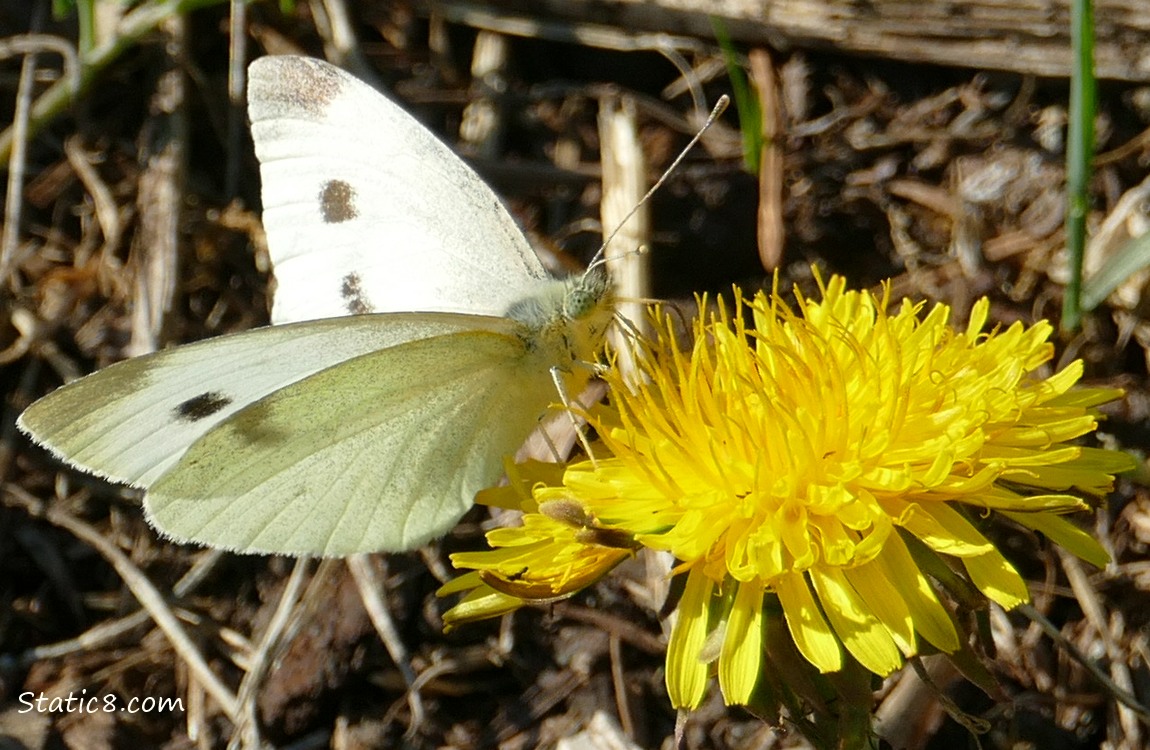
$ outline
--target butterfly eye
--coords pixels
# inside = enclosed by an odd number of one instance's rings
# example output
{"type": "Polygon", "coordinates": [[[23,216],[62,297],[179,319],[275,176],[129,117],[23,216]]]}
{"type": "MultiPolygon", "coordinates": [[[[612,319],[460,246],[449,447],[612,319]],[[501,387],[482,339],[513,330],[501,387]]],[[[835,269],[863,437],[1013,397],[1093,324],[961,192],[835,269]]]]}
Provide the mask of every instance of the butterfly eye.
{"type": "Polygon", "coordinates": [[[609,280],[606,274],[599,268],[594,268],[570,283],[564,302],[564,312],[568,319],[579,320],[588,317],[608,299],[609,291],[609,280]]]}

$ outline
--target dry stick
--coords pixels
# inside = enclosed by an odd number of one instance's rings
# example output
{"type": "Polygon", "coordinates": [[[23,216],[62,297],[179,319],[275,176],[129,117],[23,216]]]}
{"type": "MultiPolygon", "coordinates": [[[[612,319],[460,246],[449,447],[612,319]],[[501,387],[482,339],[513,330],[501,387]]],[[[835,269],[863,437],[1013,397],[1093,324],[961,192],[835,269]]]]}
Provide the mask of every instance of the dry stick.
{"type": "Polygon", "coordinates": [[[586,686],[590,681],[590,673],[567,668],[555,681],[548,680],[544,685],[539,682],[527,688],[520,696],[524,709],[520,715],[512,717],[505,725],[493,727],[493,745],[497,747],[527,747],[527,739],[535,733],[532,727],[542,721],[544,717],[562,703],[570,700],[577,688],[586,686]]]}
{"type": "MultiPolygon", "coordinates": [[[[96,253],[101,258],[115,254],[123,238],[124,218],[111,189],[92,165],[89,152],[84,150],[80,136],[68,136],[64,143],[64,152],[70,166],[92,201],[94,214],[104,240],[96,253]]],[[[77,248],[73,254],[73,265],[80,268],[87,264],[93,244],[83,243],[87,251],[77,248]]],[[[119,284],[125,283],[116,278],[119,284]]]]}
{"type": "Polygon", "coordinates": [[[1108,151],[1095,155],[1092,165],[1095,169],[1125,160],[1143,152],[1150,144],[1150,127],[1117,147],[1108,151]]]}
{"type": "Polygon", "coordinates": [[[681,78],[691,95],[694,107],[692,114],[696,114],[706,111],[705,103],[706,99],[701,82],[694,69],[683,55],[671,45],[661,41],[654,50],[661,54],[679,70],[681,78]]]}
{"type": "Polygon", "coordinates": [[[240,685],[237,696],[241,713],[232,733],[228,746],[229,750],[237,750],[241,748],[258,748],[261,744],[259,729],[257,698],[258,691],[274,660],[272,654],[280,645],[296,607],[310,563],[310,558],[297,558],[278,602],[276,609],[266,627],[248,665],[248,669],[240,685]]]}
{"type": "MultiPolygon", "coordinates": [[[[721,56],[712,56],[704,59],[694,61],[694,64],[688,64],[687,69],[679,78],[664,86],[659,92],[660,98],[664,101],[671,102],[684,94],[691,93],[695,99],[694,91],[697,87],[701,91],[703,85],[716,79],[725,79],[727,75],[726,63],[721,56]]],[[[698,111],[706,109],[702,104],[706,97],[695,103],[698,111]]]]}
{"type": "Polygon", "coordinates": [[[186,699],[185,727],[189,739],[200,747],[207,743],[200,740],[208,733],[204,730],[208,726],[207,707],[207,702],[204,691],[197,680],[190,680],[185,693],[186,699]]]}
{"type": "Polygon", "coordinates": [[[778,83],[774,65],[768,52],[763,49],[753,49],[749,55],[752,80],[758,92],[762,121],[762,141],[759,171],[758,249],[764,270],[773,271],[779,267],[783,254],[785,239],[783,212],[784,154],[779,140],[783,129],[778,83]]]}
{"type": "Polygon", "coordinates": [[[949,686],[960,674],[948,657],[941,655],[920,657],[918,662],[911,660],[913,668],[900,673],[873,714],[873,726],[875,734],[888,742],[894,747],[911,747],[941,722],[944,712],[940,702],[940,695],[945,695],[949,686]],[[920,664],[929,679],[924,681],[919,672],[920,664]]]}
{"type": "Polygon", "coordinates": [[[141,149],[146,165],[140,177],[137,201],[139,229],[135,237],[133,255],[138,259],[133,280],[131,328],[131,338],[125,352],[130,358],[156,351],[163,341],[168,317],[176,292],[179,265],[180,215],[183,206],[189,131],[186,97],[185,65],[187,25],[185,17],[173,16],[163,23],[168,55],[166,68],[159,77],[151,103],[152,115],[157,122],[155,143],[144,143],[141,149]]]}
{"type": "Polygon", "coordinates": [[[9,166],[4,224],[0,241],[0,284],[8,279],[15,261],[23,203],[23,192],[27,152],[28,122],[32,96],[31,92],[36,65],[36,54],[29,54],[24,58],[19,79],[13,128],[14,132],[15,146],[9,166]]]}
{"type": "Polygon", "coordinates": [[[664,51],[670,49],[704,55],[713,53],[713,45],[692,37],[657,32],[653,33],[628,31],[611,26],[565,20],[550,21],[477,7],[474,2],[446,0],[436,3],[436,12],[446,21],[514,36],[530,38],[540,38],[586,46],[623,51],[664,51]]]}
{"type": "Polygon", "coordinates": [[[346,561],[369,617],[388,653],[399,670],[408,688],[408,702],[411,714],[407,736],[413,736],[424,721],[424,711],[416,675],[410,665],[406,649],[381,595],[385,584],[372,563],[372,558],[364,554],[358,554],[347,557],[346,561]]]}
{"type": "Polygon", "coordinates": [[[367,62],[355,33],[349,10],[344,0],[322,0],[322,12],[317,12],[313,1],[313,16],[316,20],[316,26],[324,41],[325,53],[331,61],[377,88],[383,88],[376,72],[367,62]]]}
{"type": "Polygon", "coordinates": [[[52,52],[58,54],[63,58],[65,79],[75,88],[79,89],[79,61],[78,54],[73,44],[65,38],[49,34],[29,33],[0,38],[0,59],[6,59],[18,55],[30,55],[45,52],[52,52]]]}
{"type": "Polygon", "coordinates": [[[228,80],[227,84],[228,102],[225,178],[224,195],[233,200],[238,194],[241,169],[241,153],[246,122],[244,100],[246,85],[247,10],[248,0],[230,0],[228,80]]]}
{"type": "MultiPolygon", "coordinates": [[[[95,232],[86,232],[81,242],[72,249],[72,267],[77,268],[87,267],[95,254],[98,279],[101,288],[108,289],[114,298],[128,297],[132,280],[125,272],[116,252],[124,238],[124,230],[134,208],[118,205],[111,189],[93,165],[91,154],[84,149],[80,136],[72,135],[64,141],[64,153],[70,166],[92,202],[94,215],[100,230],[100,243],[95,242],[95,232]]],[[[51,340],[44,338],[49,328],[41,324],[36,331],[38,354],[45,359],[68,381],[80,376],[72,362],[65,368],[61,366],[62,357],[51,340]]]]}
{"type": "MultiPolygon", "coordinates": [[[[649,208],[644,198],[646,191],[646,161],[639,143],[635,104],[626,97],[600,97],[598,128],[601,145],[602,195],[600,207],[601,223],[605,232],[613,230],[612,235],[604,238],[604,252],[618,298],[617,313],[640,333],[647,325],[642,301],[651,297],[649,258],[641,250],[650,246],[650,227],[649,208]]],[[[628,383],[636,376],[634,356],[627,331],[616,325],[611,332],[611,343],[619,357],[618,366],[628,383]]]]}
{"type": "Polygon", "coordinates": [[[507,89],[506,71],[509,61],[510,44],[507,36],[494,32],[482,30],[477,33],[473,49],[471,65],[472,90],[474,95],[464,109],[459,129],[460,138],[466,146],[469,154],[485,159],[497,159],[504,130],[505,117],[498,98],[499,93],[507,89]]]}
{"type": "Polygon", "coordinates": [[[0,281],[7,280],[15,264],[23,204],[23,195],[32,93],[37,54],[46,51],[55,51],[63,57],[67,81],[76,82],[78,73],[77,57],[74,47],[63,38],[41,34],[27,34],[0,41],[0,60],[18,54],[26,55],[22,65],[19,80],[12,131],[12,151],[10,160],[5,203],[5,218],[0,241],[0,281]]]}
{"type": "Polygon", "coordinates": [[[610,633],[608,643],[608,648],[612,682],[621,729],[626,736],[633,741],[636,737],[636,728],[629,701],[625,667],[621,648],[622,640],[617,634],[610,633]]]}
{"type": "Polygon", "coordinates": [[[238,721],[240,715],[236,697],[223,683],[208,665],[159,591],[139,568],[118,548],[96,529],[58,509],[54,503],[45,508],[44,517],[52,523],[65,529],[91,546],[111,564],[136,598],[164,633],[179,657],[183,659],[196,679],[200,682],[232,722],[238,721]]]}

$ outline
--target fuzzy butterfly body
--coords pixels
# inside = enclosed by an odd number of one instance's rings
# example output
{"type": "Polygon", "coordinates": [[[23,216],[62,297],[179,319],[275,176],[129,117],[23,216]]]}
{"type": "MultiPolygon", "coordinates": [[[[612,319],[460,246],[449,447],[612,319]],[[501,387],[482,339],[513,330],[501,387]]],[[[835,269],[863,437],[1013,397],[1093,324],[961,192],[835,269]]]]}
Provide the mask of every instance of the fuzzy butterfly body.
{"type": "Polygon", "coordinates": [[[250,68],[249,111],[263,186],[264,220],[277,284],[270,327],[208,340],[129,360],[62,387],[30,406],[17,421],[22,430],[74,467],[145,489],[144,506],[148,520],[168,537],[239,551],[328,556],[411,549],[447,532],[471,505],[476,491],[498,480],[503,456],[515,450],[556,397],[556,376],[569,394],[579,391],[613,314],[610,287],[601,270],[563,281],[551,280],[494,193],[444,145],[396,105],[353,77],[317,59],[285,56],[259,58],[250,68]]]}

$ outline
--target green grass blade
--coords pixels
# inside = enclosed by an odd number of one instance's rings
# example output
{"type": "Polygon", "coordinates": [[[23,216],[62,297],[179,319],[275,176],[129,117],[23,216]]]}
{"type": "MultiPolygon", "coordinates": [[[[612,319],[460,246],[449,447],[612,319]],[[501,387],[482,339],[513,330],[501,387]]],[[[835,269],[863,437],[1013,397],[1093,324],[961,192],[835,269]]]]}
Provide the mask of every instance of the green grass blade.
{"type": "Polygon", "coordinates": [[[1083,284],[1081,296],[1081,308],[1087,311],[1095,309],[1121,284],[1132,275],[1150,266],[1150,231],[1126,242],[1103,266],[1083,284]]]}
{"type": "Polygon", "coordinates": [[[739,55],[722,20],[712,16],[711,21],[716,39],[722,51],[732,90],[732,95],[738,115],[742,140],[745,169],[752,174],[758,174],[759,170],[763,145],[762,118],[762,109],[757,93],[750,85],[739,55]]]}
{"type": "Polygon", "coordinates": [[[1066,224],[1066,240],[1070,275],[1064,298],[1061,326],[1063,331],[1074,331],[1080,325],[1082,270],[1089,202],[1088,187],[1091,174],[1096,106],[1096,97],[1093,60],[1094,29],[1092,0],[1073,0],[1071,11],[1071,34],[1073,51],[1067,144],[1067,190],[1068,208],[1066,224]]]}

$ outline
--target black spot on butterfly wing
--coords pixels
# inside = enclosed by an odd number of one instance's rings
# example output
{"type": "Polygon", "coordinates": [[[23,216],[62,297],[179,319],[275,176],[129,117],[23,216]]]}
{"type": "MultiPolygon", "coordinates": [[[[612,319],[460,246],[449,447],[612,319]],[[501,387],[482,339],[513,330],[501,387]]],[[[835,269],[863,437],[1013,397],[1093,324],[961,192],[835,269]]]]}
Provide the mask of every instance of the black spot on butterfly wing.
{"type": "Polygon", "coordinates": [[[356,203],[356,194],[354,189],[348,182],[336,179],[326,181],[320,190],[319,199],[320,213],[324,222],[330,224],[341,223],[352,220],[359,215],[356,203]]]}
{"type": "Polygon", "coordinates": [[[375,308],[367,297],[362,285],[362,279],[356,272],[350,272],[343,278],[340,293],[345,302],[347,311],[351,314],[366,314],[374,312],[375,308]]]}
{"type": "Polygon", "coordinates": [[[172,411],[178,420],[189,422],[195,422],[211,416],[223,409],[233,402],[231,398],[220,392],[206,392],[186,400],[175,407],[172,411]]]}

